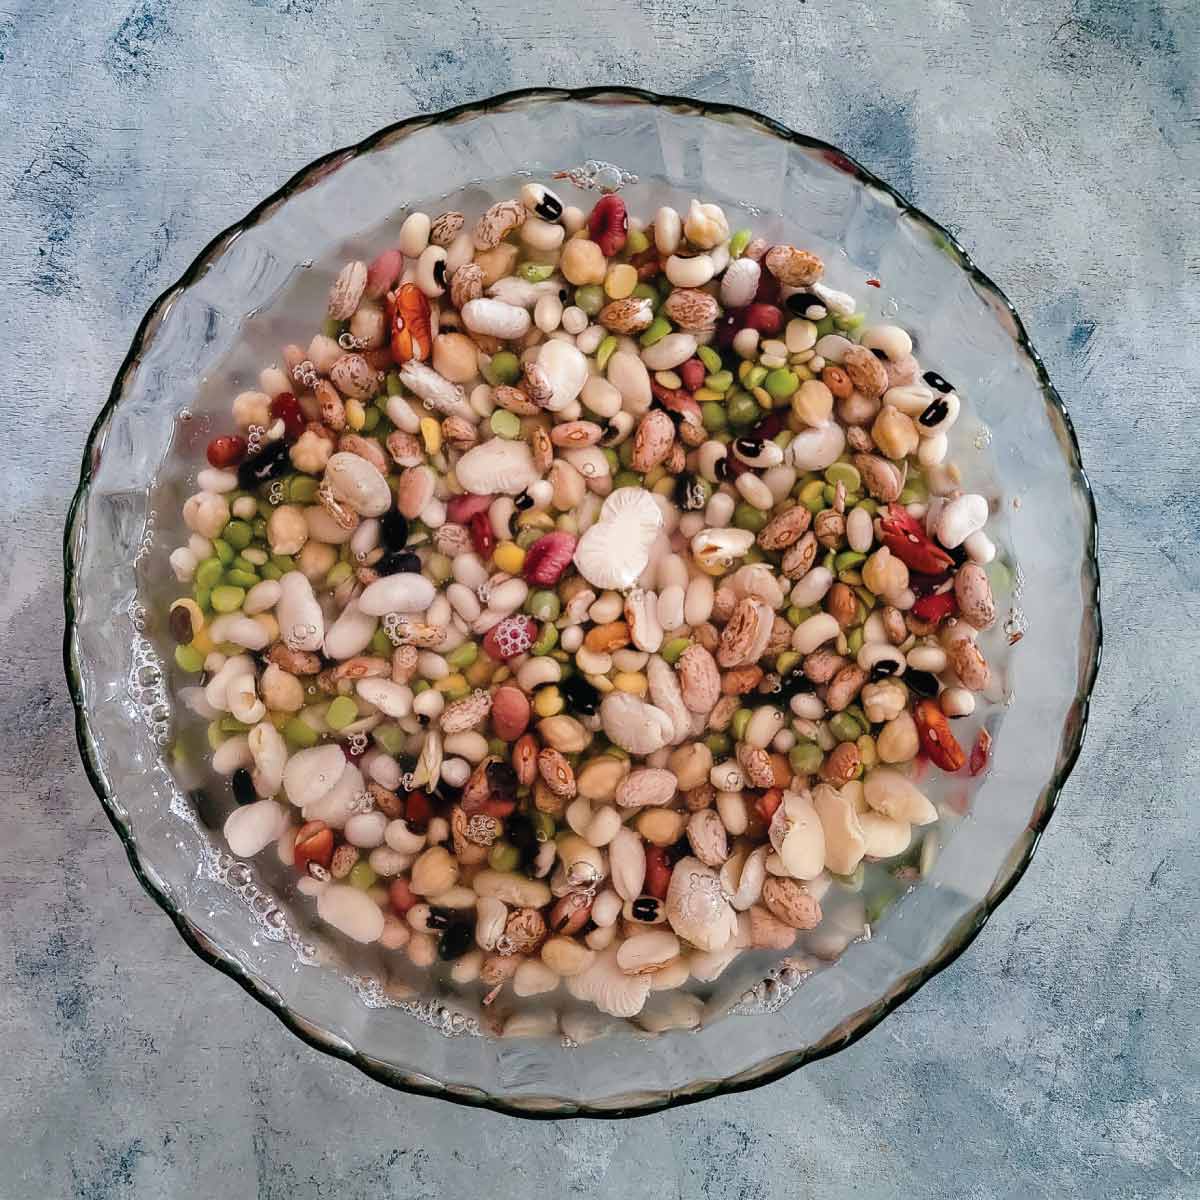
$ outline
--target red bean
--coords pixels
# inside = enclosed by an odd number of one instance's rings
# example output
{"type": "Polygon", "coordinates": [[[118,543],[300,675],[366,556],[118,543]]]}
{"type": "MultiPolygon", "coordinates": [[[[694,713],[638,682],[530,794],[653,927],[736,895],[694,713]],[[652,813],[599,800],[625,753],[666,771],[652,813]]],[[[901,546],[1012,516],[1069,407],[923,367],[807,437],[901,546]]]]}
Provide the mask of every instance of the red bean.
{"type": "Polygon", "coordinates": [[[468,527],[473,545],[479,557],[486,562],[490,557],[495,546],[495,538],[487,512],[477,512],[469,519],[468,527]]]}
{"type": "Polygon", "coordinates": [[[611,257],[622,250],[627,239],[628,219],[624,201],[614,193],[602,197],[594,207],[588,219],[589,236],[599,245],[605,257],[611,257]]]}
{"type": "Polygon", "coordinates": [[[428,797],[424,792],[418,790],[409,792],[405,800],[405,818],[410,827],[416,832],[423,832],[433,814],[433,809],[428,797]]]}
{"type": "Polygon", "coordinates": [[[667,895],[672,869],[669,865],[666,848],[651,845],[646,851],[646,874],[645,883],[646,893],[664,901],[667,895]]]}
{"type": "Polygon", "coordinates": [[[240,463],[247,452],[247,440],[237,435],[227,435],[215,438],[209,443],[206,453],[208,461],[214,468],[223,469],[240,463]]]}
{"type": "Polygon", "coordinates": [[[762,303],[772,305],[778,305],[781,301],[781,291],[778,279],[766,270],[762,270],[759,283],[753,303],[762,303]]]}
{"type": "Polygon", "coordinates": [[[703,385],[707,372],[703,363],[697,358],[692,358],[680,366],[679,371],[684,387],[693,392],[703,385]]]}
{"type": "Polygon", "coordinates": [[[271,401],[270,412],[273,419],[281,419],[284,423],[286,441],[296,441],[305,430],[305,418],[298,401],[292,393],[280,393],[271,401]]]}
{"type": "Polygon", "coordinates": [[[389,886],[389,898],[392,908],[398,915],[403,916],[418,902],[418,897],[413,893],[407,880],[402,878],[395,878],[389,886]]]}
{"type": "Polygon", "coordinates": [[[764,336],[770,337],[779,333],[783,323],[783,315],[780,309],[773,304],[756,302],[747,307],[745,314],[744,325],[757,331],[764,336]]]}

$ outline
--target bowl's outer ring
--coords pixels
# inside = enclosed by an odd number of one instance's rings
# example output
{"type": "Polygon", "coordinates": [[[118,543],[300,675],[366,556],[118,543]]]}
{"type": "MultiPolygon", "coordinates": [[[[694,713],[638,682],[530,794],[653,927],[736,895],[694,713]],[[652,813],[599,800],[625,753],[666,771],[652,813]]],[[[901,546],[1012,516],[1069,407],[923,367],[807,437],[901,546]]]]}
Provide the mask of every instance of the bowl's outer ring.
{"type": "Polygon", "coordinates": [[[481,1107],[529,1119],[551,1120],[584,1116],[605,1119],[632,1117],[755,1088],[852,1045],[963,953],[1023,876],[1080,753],[1088,721],[1091,696],[1102,655],[1097,513],[1093,492],[1083,467],[1073,423],[1013,305],[949,232],[862,164],[830,143],[798,133],[772,119],[742,107],[615,86],[574,89],[523,88],[428,115],[415,116],[384,127],[357,144],[332,151],[308,164],[244,217],[212,239],[180,277],[154,301],[140,323],[105,404],[92,427],[85,446],[79,483],[67,513],[64,535],[64,666],[75,715],[76,738],[86,773],[127,854],[134,873],[145,890],[168,915],[189,947],[204,961],[229,976],[272,1012],[297,1036],[317,1050],[342,1058],[379,1082],[403,1092],[432,1096],[470,1107],[481,1107]],[[385,136],[488,111],[514,102],[597,101],[616,98],[706,115],[734,114],[793,144],[839,156],[839,165],[864,183],[884,191],[910,216],[946,241],[963,270],[998,299],[1014,320],[1017,344],[1032,362],[1046,402],[1058,413],[1068,436],[1069,463],[1086,502],[1088,515],[1085,612],[1095,624],[1094,647],[1075,698],[1076,720],[1069,722],[1069,740],[1060,770],[1050,781],[1040,817],[1030,826],[1028,844],[1005,881],[961,919],[938,953],[904,978],[902,985],[860,1015],[860,1020],[839,1039],[800,1052],[749,1080],[714,1081],[708,1087],[677,1095],[665,1094],[625,1108],[590,1107],[563,1100],[559,1109],[530,1109],[500,1096],[455,1093],[388,1070],[340,1042],[314,1037],[309,1026],[257,985],[240,964],[217,952],[142,869],[133,837],[118,815],[105,788],[92,745],[82,691],[73,661],[76,637],[72,589],[75,573],[74,539],[82,536],[82,514],[90,483],[92,461],[130,373],[138,363],[146,336],[176,296],[200,277],[209,261],[239,234],[257,224],[260,216],[333,161],[370,151],[385,136]]]}

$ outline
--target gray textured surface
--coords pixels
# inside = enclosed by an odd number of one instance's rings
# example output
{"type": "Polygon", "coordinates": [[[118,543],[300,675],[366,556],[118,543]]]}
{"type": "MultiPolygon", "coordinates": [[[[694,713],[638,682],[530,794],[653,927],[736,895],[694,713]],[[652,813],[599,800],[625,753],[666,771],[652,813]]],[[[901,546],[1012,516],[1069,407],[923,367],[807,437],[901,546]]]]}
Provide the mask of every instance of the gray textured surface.
{"type": "Polygon", "coordinates": [[[1191,186],[1200,175],[1200,22],[1194,0],[1023,0],[853,6],[618,0],[609,11],[545,0],[445,3],[427,13],[332,0],[91,0],[87,3],[0,3],[0,206],[5,234],[0,279],[3,378],[0,552],[0,776],[8,817],[0,837],[0,1197],[369,1196],[689,1196],[1181,1197],[1198,1194],[1197,1022],[1195,672],[1200,495],[1193,412],[1200,381],[1200,220],[1191,186]],[[84,438],[142,312],[206,241],[309,159],[399,117],[518,86],[609,81],[740,102],[846,147],[951,228],[1021,310],[1074,417],[1101,508],[1107,649],[1085,755],[1027,878],[966,955],[851,1051],[760,1091],[630,1123],[531,1124],[394,1095],[297,1042],[231,982],[196,960],[137,885],[77,763],[60,664],[59,533],[84,438]]]}

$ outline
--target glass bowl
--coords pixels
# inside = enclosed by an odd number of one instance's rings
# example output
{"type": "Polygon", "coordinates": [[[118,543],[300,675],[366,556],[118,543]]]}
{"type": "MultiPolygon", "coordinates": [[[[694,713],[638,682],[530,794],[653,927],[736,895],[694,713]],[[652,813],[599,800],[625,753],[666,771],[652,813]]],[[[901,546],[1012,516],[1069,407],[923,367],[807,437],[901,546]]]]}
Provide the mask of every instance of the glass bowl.
{"type": "Polygon", "coordinates": [[[400,123],[315,162],[210,244],[146,314],[90,437],[65,533],[65,661],[85,768],[139,879],[197,954],[235,979],[306,1041],[393,1087],[524,1115],[630,1115],[760,1084],[853,1043],[965,949],[1023,873],[1079,752],[1100,652],[1095,509],[1069,419],[1013,308],[946,231],[843,153],[746,110],[622,89],[519,92],[400,123]],[[435,993],[313,925],[311,902],[293,897],[270,851],[249,864],[230,859],[219,836],[229,794],[204,774],[191,720],[177,717],[165,607],[175,593],[166,558],[181,538],[180,506],[211,431],[227,418],[230,397],[290,340],[306,340],[337,265],[380,249],[398,228],[398,213],[451,194],[479,210],[492,192],[511,196],[521,174],[544,179],[561,170],[571,200],[587,207],[599,187],[621,187],[633,214],[702,195],[767,237],[789,235],[825,257],[829,282],[865,299],[872,317],[897,317],[913,334],[922,362],[952,380],[967,402],[952,451],[970,486],[993,499],[1003,623],[986,636],[999,690],[963,735],[985,724],[994,736],[990,766],[977,780],[949,779],[935,795],[948,817],[913,867],[919,882],[846,937],[805,942],[782,963],[748,955],[702,994],[698,1029],[670,1029],[672,1014],[661,1006],[640,1024],[574,1015],[565,1039],[545,1001],[485,1018],[445,988],[435,993]]]}

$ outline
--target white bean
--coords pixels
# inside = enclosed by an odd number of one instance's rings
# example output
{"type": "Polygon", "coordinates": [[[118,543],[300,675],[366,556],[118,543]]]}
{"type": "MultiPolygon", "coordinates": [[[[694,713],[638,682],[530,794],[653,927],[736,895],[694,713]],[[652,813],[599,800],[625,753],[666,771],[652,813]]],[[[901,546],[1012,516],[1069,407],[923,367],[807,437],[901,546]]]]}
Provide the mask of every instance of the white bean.
{"type": "MultiPolygon", "coordinates": [[[[563,305],[557,295],[544,295],[538,300],[534,309],[534,322],[537,328],[546,333],[550,333],[559,328],[563,314],[563,305]]],[[[561,232],[561,226],[552,226],[557,229],[561,232]]]]}
{"type": "Polygon", "coordinates": [[[566,232],[563,226],[556,222],[548,222],[540,218],[531,216],[522,225],[519,236],[522,242],[536,250],[543,251],[555,250],[562,244],[566,232]]]}
{"type": "Polygon", "coordinates": [[[524,692],[531,693],[538,687],[546,684],[558,682],[562,676],[562,668],[560,663],[551,656],[532,656],[519,667],[516,673],[516,681],[524,692]]]}
{"type": "Polygon", "coordinates": [[[588,326],[576,336],[575,347],[585,354],[593,354],[607,333],[603,326],[597,324],[593,324],[588,326]]]}
{"type": "Polygon", "coordinates": [[[755,710],[744,731],[743,740],[750,745],[763,750],[768,746],[779,730],[784,718],[780,709],[770,705],[763,705],[755,710]]]}
{"type": "Polygon", "coordinates": [[[177,580],[182,583],[191,582],[199,560],[189,547],[180,547],[171,552],[168,560],[177,580]]]}
{"type": "Polygon", "coordinates": [[[692,333],[676,332],[667,335],[641,351],[641,358],[647,369],[653,371],[669,370],[682,364],[694,355],[697,347],[697,339],[692,333]]]}
{"type": "MultiPolygon", "coordinates": [[[[227,690],[235,678],[249,674],[253,678],[254,662],[248,655],[236,655],[224,661],[215,671],[204,688],[205,701],[217,710],[229,711],[229,704],[227,690]]],[[[209,669],[207,661],[205,667],[209,669]]]]}
{"type": "Polygon", "coordinates": [[[982,530],[978,530],[968,536],[963,544],[969,558],[974,562],[984,566],[995,559],[996,548],[988,536],[982,530]]]}
{"type": "Polygon", "coordinates": [[[469,779],[472,769],[471,764],[464,759],[455,757],[444,759],[441,769],[441,776],[451,787],[463,787],[469,779]]]}
{"type": "Polygon", "coordinates": [[[939,432],[932,436],[921,439],[918,449],[918,460],[922,466],[934,466],[943,462],[948,452],[948,439],[945,433],[939,432]]]}
{"type": "Polygon", "coordinates": [[[932,645],[917,645],[908,651],[906,658],[909,666],[913,669],[937,674],[946,669],[947,661],[947,656],[945,652],[940,646],[932,645]]]}
{"type": "Polygon", "coordinates": [[[825,643],[837,637],[840,630],[837,620],[830,613],[819,613],[802,622],[793,632],[791,644],[793,650],[803,655],[810,653],[825,643]]]}
{"type": "Polygon", "coordinates": [[[584,941],[591,950],[601,951],[609,947],[615,939],[617,929],[615,924],[607,927],[599,926],[587,934],[584,941]]]}
{"type": "Polygon", "coordinates": [[[562,328],[567,332],[573,335],[577,335],[583,332],[588,326],[588,318],[586,312],[572,304],[563,310],[561,321],[562,328]]]}
{"type": "Polygon", "coordinates": [[[848,543],[851,549],[860,553],[867,553],[874,541],[874,528],[870,514],[864,509],[856,507],[846,515],[846,534],[848,543]]]}
{"type": "Polygon", "coordinates": [[[486,739],[480,734],[474,731],[466,731],[460,733],[447,736],[444,741],[444,750],[446,754],[460,756],[472,764],[477,764],[488,754],[488,747],[486,739]]]}
{"type": "Polygon", "coordinates": [[[707,525],[714,528],[725,528],[730,524],[736,505],[736,501],[732,495],[722,491],[718,491],[713,494],[709,501],[705,511],[704,518],[707,525]]]}
{"type": "Polygon", "coordinates": [[[989,506],[987,500],[979,494],[966,493],[946,503],[940,514],[937,524],[937,537],[947,549],[957,548],[972,534],[982,529],[989,515],[989,506]]]}
{"type": "Polygon", "coordinates": [[[321,919],[353,940],[366,944],[379,940],[384,928],[384,914],[367,893],[351,885],[331,884],[317,897],[317,912],[321,919]]]}
{"type": "Polygon", "coordinates": [[[675,287],[686,288],[698,288],[709,282],[715,274],[715,265],[712,258],[707,254],[700,254],[690,258],[682,258],[672,253],[667,259],[664,269],[667,278],[675,287]]]}
{"type": "Polygon", "coordinates": [[[608,845],[622,828],[622,818],[620,812],[610,804],[598,809],[591,817],[582,836],[594,847],[600,848],[608,845]]]}
{"type": "Polygon", "coordinates": [[[238,486],[237,473],[230,471],[220,470],[213,468],[204,468],[199,471],[197,478],[197,484],[202,491],[220,494],[224,494],[236,490],[238,486]]]}
{"type": "Polygon", "coordinates": [[[455,580],[471,590],[475,590],[482,584],[486,582],[489,576],[487,569],[476,554],[470,552],[456,555],[452,563],[452,573],[455,580]]]}
{"type": "Polygon", "coordinates": [[[482,611],[482,607],[475,592],[471,589],[458,582],[452,582],[447,586],[445,594],[451,606],[455,612],[468,622],[472,622],[477,619],[482,611]]]}
{"type": "Polygon", "coordinates": [[[253,857],[279,837],[287,826],[288,818],[283,806],[270,799],[262,799],[247,805],[238,807],[231,812],[224,825],[223,832],[232,854],[240,858],[253,857]]]}
{"type": "Polygon", "coordinates": [[[400,874],[411,865],[412,857],[408,855],[404,855],[386,846],[378,846],[373,849],[368,857],[368,863],[376,875],[386,878],[390,878],[400,874]]]}
{"type": "Polygon", "coordinates": [[[398,246],[405,257],[414,259],[419,257],[428,244],[432,222],[428,215],[422,212],[413,212],[404,220],[399,233],[398,246]]]}
{"type": "Polygon", "coordinates": [[[863,637],[864,643],[880,643],[889,641],[880,611],[876,608],[868,617],[863,626],[863,637]]]}
{"type": "Polygon", "coordinates": [[[565,809],[564,818],[569,828],[581,837],[585,834],[592,817],[592,811],[590,801],[583,797],[578,797],[565,809]]]}
{"type": "Polygon", "coordinates": [[[761,277],[761,268],[758,262],[747,258],[741,258],[729,264],[721,279],[720,298],[722,306],[726,308],[741,308],[751,303],[757,291],[761,277]]]}
{"type": "Polygon", "coordinates": [[[249,768],[254,764],[247,737],[239,735],[227,739],[214,751],[211,762],[214,771],[223,776],[232,776],[236,770],[244,767],[249,768]]]}
{"type": "Polygon", "coordinates": [[[427,680],[434,681],[445,678],[450,672],[450,668],[444,657],[430,650],[425,650],[418,653],[417,666],[418,674],[427,680]]]}
{"type": "Polygon", "coordinates": [[[654,238],[656,247],[660,255],[672,256],[678,248],[682,237],[683,223],[680,215],[673,207],[663,206],[657,210],[654,220],[654,238]]]}
{"type": "Polygon", "coordinates": [[[794,695],[789,702],[789,706],[794,715],[800,719],[812,721],[818,720],[824,715],[825,709],[823,701],[813,693],[794,695]]]}
{"type": "Polygon", "coordinates": [[[232,613],[217,617],[209,625],[209,634],[216,643],[231,643],[252,651],[258,651],[264,649],[272,639],[264,625],[241,613],[232,613]]]}
{"type": "Polygon", "coordinates": [[[659,625],[665,631],[677,628],[685,623],[684,617],[685,603],[685,589],[681,586],[674,584],[663,589],[659,594],[657,602],[657,617],[659,625]]]}
{"type": "Polygon", "coordinates": [[[774,498],[770,489],[760,476],[748,471],[740,475],[735,482],[735,486],[745,500],[756,508],[768,512],[774,505],[774,498]]]}
{"type": "Polygon", "coordinates": [[[973,693],[963,687],[951,687],[943,690],[938,697],[939,705],[947,717],[962,717],[971,715],[975,709],[976,701],[973,693]]]}
{"type": "Polygon", "coordinates": [[[795,467],[785,464],[775,466],[766,470],[762,477],[770,491],[774,502],[779,504],[791,491],[796,482],[797,474],[795,467]]]}
{"type": "Polygon", "coordinates": [[[425,716],[432,720],[438,718],[445,706],[445,700],[442,693],[433,688],[429,688],[416,696],[413,702],[413,711],[418,716],[425,716]]]}
{"type": "Polygon", "coordinates": [[[364,758],[365,770],[371,779],[385,787],[393,790],[400,786],[403,773],[398,762],[392,757],[377,749],[372,749],[364,758]]]}
{"type": "Polygon", "coordinates": [[[531,327],[531,318],[527,310],[490,298],[479,298],[466,302],[461,311],[463,322],[472,332],[509,340],[524,337],[531,327]]]}
{"type": "Polygon", "coordinates": [[[827,363],[840,364],[847,350],[851,349],[855,345],[849,339],[839,334],[830,333],[822,336],[816,343],[815,350],[827,363]]]}
{"type": "Polygon", "coordinates": [[[795,584],[790,595],[790,602],[797,607],[803,608],[812,606],[820,601],[830,589],[834,580],[833,574],[826,567],[819,566],[813,568],[795,584]]]}
{"type": "Polygon", "coordinates": [[[377,810],[366,813],[357,813],[348,819],[344,828],[346,839],[350,844],[366,849],[372,849],[383,845],[385,831],[389,822],[385,814],[377,810]]]}
{"type": "Polygon", "coordinates": [[[760,339],[760,331],[747,327],[738,331],[733,340],[733,349],[742,359],[750,359],[755,357],[757,353],[760,339]]]}
{"type": "Polygon", "coordinates": [[[684,618],[687,625],[694,626],[707,622],[711,616],[714,602],[714,583],[710,576],[705,575],[696,577],[689,582],[686,594],[684,608],[684,618]]]}
{"type": "Polygon", "coordinates": [[[187,527],[205,538],[210,539],[218,537],[230,519],[229,505],[223,497],[214,492],[200,491],[187,499],[183,505],[182,516],[187,527]]]}
{"type": "Polygon", "coordinates": [[[716,808],[723,824],[730,835],[736,837],[744,833],[748,825],[748,815],[745,801],[740,791],[719,791],[716,798],[716,808]]]}
{"type": "Polygon", "coordinates": [[[363,700],[377,708],[387,716],[398,719],[408,716],[412,710],[413,696],[411,689],[406,685],[379,678],[366,678],[356,681],[356,691],[363,700]]]}

